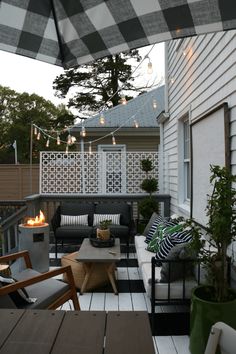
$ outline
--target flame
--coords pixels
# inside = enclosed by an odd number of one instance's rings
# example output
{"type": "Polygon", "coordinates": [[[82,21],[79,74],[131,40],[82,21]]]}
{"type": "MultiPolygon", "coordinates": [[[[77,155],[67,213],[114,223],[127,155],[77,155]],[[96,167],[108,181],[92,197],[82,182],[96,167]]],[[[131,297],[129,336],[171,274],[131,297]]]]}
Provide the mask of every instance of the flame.
{"type": "Polygon", "coordinates": [[[39,226],[44,224],[45,222],[45,217],[42,211],[40,210],[39,216],[37,216],[34,218],[32,218],[28,219],[26,224],[28,225],[26,226],[39,226]]]}

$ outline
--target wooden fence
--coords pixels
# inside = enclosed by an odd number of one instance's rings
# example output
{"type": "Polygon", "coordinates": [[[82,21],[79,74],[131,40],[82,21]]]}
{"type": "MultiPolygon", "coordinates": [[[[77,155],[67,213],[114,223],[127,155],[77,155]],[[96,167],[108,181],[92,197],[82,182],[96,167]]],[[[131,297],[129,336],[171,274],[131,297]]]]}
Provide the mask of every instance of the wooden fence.
{"type": "Polygon", "coordinates": [[[26,164],[20,164],[16,165],[10,164],[0,164],[0,200],[21,200],[25,197],[31,194],[39,194],[39,165],[32,165],[32,191],[30,191],[30,166],[26,164]]]}

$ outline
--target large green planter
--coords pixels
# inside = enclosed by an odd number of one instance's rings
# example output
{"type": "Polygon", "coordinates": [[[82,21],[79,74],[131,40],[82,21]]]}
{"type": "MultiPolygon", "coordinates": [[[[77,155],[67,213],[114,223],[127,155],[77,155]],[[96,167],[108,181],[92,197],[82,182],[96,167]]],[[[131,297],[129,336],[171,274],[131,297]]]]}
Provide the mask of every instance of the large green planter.
{"type": "Polygon", "coordinates": [[[236,329],[236,296],[234,301],[219,303],[203,300],[205,298],[205,286],[198,286],[194,291],[192,297],[191,309],[190,318],[190,350],[191,354],[203,354],[205,350],[208,338],[210,331],[212,325],[219,321],[225,322],[227,324],[236,329]]]}

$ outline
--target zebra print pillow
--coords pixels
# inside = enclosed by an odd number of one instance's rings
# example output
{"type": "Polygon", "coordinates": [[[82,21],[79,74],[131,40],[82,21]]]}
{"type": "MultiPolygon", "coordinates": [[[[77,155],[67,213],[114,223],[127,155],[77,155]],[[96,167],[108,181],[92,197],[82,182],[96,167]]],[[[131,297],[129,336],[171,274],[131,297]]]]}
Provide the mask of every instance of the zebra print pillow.
{"type": "Polygon", "coordinates": [[[61,221],[60,225],[62,226],[69,225],[88,225],[88,214],[84,215],[62,215],[61,213],[61,221]]]}
{"type": "Polygon", "coordinates": [[[98,226],[101,221],[107,220],[111,220],[111,223],[114,225],[120,225],[120,214],[94,214],[93,225],[94,226],[98,226]]]}
{"type": "Polygon", "coordinates": [[[172,234],[166,236],[160,243],[159,250],[156,254],[156,259],[160,260],[166,258],[173,247],[178,244],[190,242],[192,238],[192,234],[191,229],[186,228],[186,229],[183,230],[179,232],[176,232],[172,234]]]}

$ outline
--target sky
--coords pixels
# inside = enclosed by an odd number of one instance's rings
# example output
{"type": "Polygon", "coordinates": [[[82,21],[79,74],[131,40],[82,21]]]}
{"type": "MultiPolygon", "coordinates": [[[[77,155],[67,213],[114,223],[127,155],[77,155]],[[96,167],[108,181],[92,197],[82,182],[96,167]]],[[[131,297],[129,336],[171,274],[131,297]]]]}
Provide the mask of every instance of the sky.
{"type": "MultiPolygon", "coordinates": [[[[35,93],[41,96],[57,105],[61,103],[66,103],[67,100],[63,100],[55,97],[52,85],[53,82],[56,77],[64,72],[63,68],[50,64],[18,55],[2,51],[0,51],[0,85],[9,87],[20,93],[27,92],[30,94],[35,93]]],[[[148,80],[153,80],[153,78],[157,78],[157,80],[164,76],[164,44],[160,43],[155,45],[149,56],[153,66],[153,73],[151,77],[147,74],[147,69],[148,59],[145,59],[139,71],[140,77],[139,82],[145,85],[148,80]]],[[[149,46],[139,50],[143,58],[152,46],[149,46]]]]}

